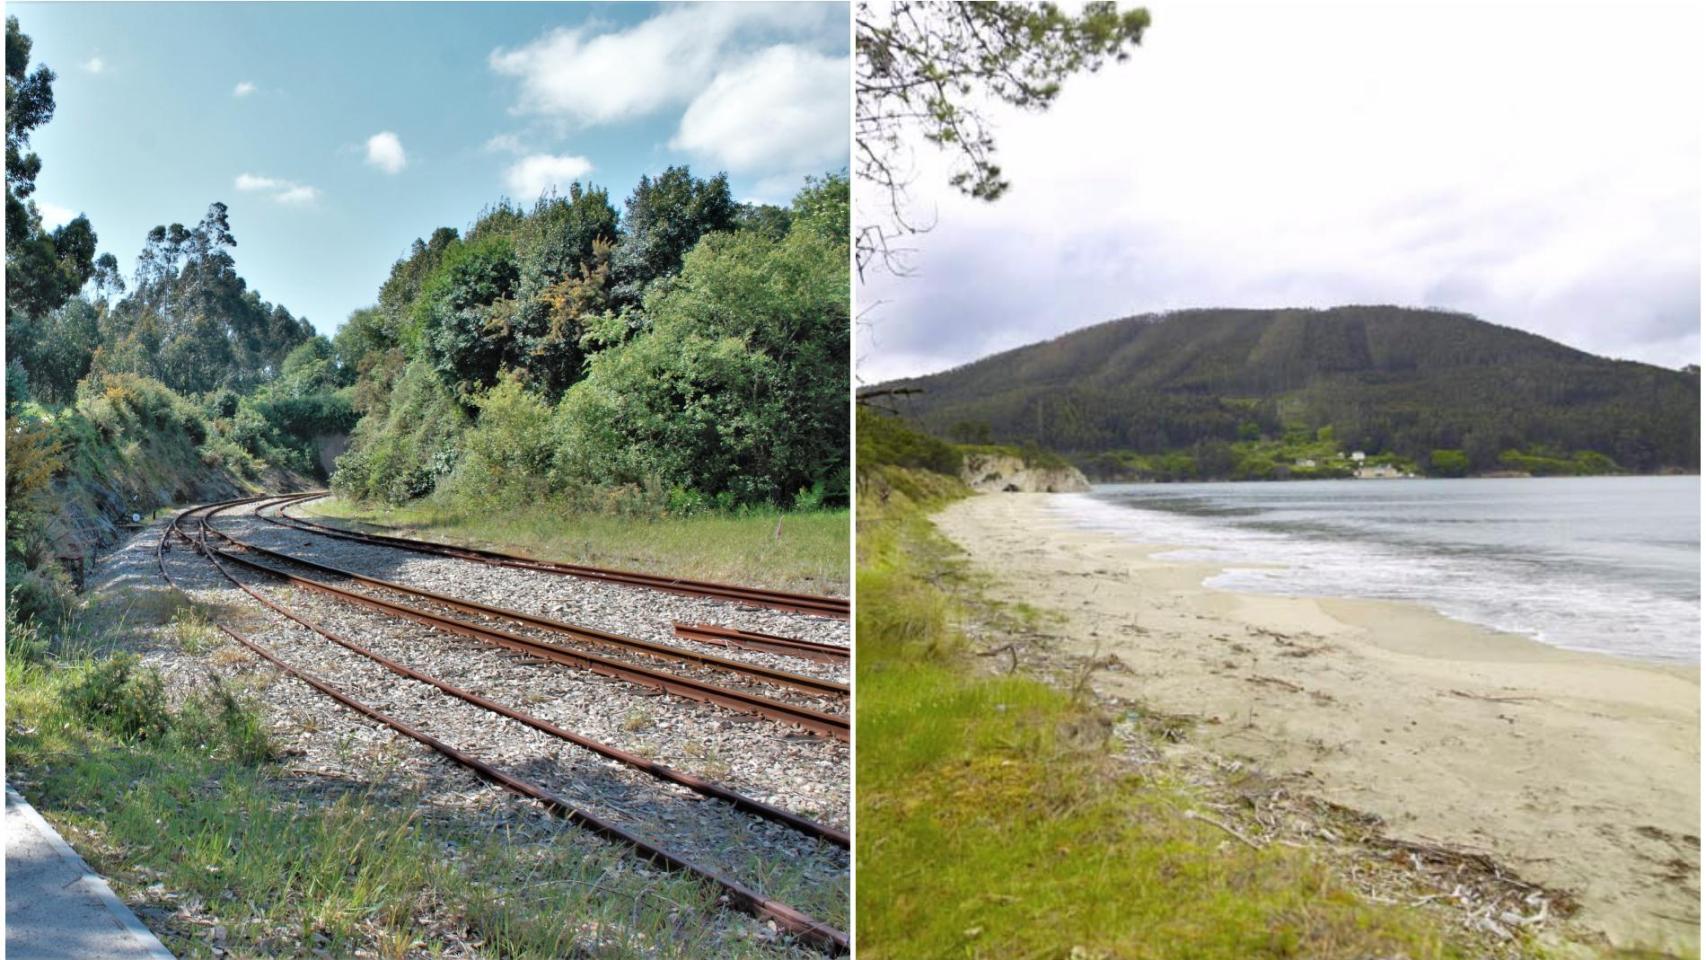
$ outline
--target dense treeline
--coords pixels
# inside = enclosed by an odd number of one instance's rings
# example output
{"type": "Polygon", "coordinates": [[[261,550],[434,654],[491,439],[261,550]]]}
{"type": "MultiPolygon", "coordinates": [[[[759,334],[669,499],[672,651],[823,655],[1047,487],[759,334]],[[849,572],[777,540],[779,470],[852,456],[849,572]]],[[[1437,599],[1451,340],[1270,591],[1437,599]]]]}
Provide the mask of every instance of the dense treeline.
{"type": "Polygon", "coordinates": [[[351,385],[355,372],[340,364],[331,343],[282,306],[268,303],[238,275],[231,251],[237,244],[224,203],[213,203],[199,223],[161,225],[149,231],[128,284],[112,254],[96,256],[97,234],[84,215],[48,231],[32,196],[43,160],[29,150],[31,133],[54,116],[53,71],[42,65],[30,70],[31,41],[9,17],[6,44],[7,101],[6,252],[7,570],[9,611],[21,619],[50,617],[63,607],[82,556],[114,533],[114,521],[170,503],[228,493],[247,485],[276,486],[325,472],[320,453],[323,439],[347,432],[355,422],[351,385]]]}
{"type": "Polygon", "coordinates": [[[30,40],[7,20],[7,290],[8,568],[13,612],[39,618],[63,603],[74,559],[113,533],[115,520],[171,502],[305,482],[350,435],[332,481],[343,494],[396,502],[439,492],[468,501],[558,503],[568,508],[683,513],[708,507],[809,506],[847,499],[848,183],[844,174],[809,180],[788,207],[738,203],[723,175],[702,179],[680,166],[642,179],[618,210],[604,189],[579,184],[524,209],[504,201],[461,231],[443,227],[416,243],[393,267],[373,306],[355,312],[331,340],[246,285],[232,256],[237,243],[226,206],[214,202],[199,222],[151,229],[129,277],[111,255],[96,257],[96,234],[85,216],[48,231],[31,196],[42,160],[29,151],[30,133],[53,116],[52,70],[29,66],[30,40]]]}
{"type": "Polygon", "coordinates": [[[229,250],[236,245],[224,203],[213,203],[201,222],[191,229],[176,223],[151,229],[139,258],[129,295],[117,271],[97,273],[90,293],[79,292],[37,315],[25,309],[8,312],[7,332],[14,391],[51,406],[74,402],[79,383],[121,373],[150,378],[185,396],[223,389],[248,394],[277,376],[288,353],[315,336],[311,325],[282,307],[266,303],[237,273],[229,250]]]}
{"type": "Polygon", "coordinates": [[[1619,469],[1637,472],[1699,469],[1699,374],[1595,357],[1539,337],[1453,313],[1386,307],[1344,307],[1327,310],[1198,310],[1114,321],[997,355],[945,373],[886,385],[920,388],[905,411],[933,433],[965,442],[1030,442],[1068,453],[1106,475],[1118,461],[1155,463],[1174,454],[1173,479],[1237,476],[1244,454],[1263,442],[1283,451],[1287,437],[1330,429],[1338,447],[1428,466],[1439,451],[1442,473],[1541,468],[1555,472],[1619,469]]]}
{"type": "Polygon", "coordinates": [[[577,184],[524,210],[506,202],[488,210],[463,234],[446,227],[419,241],[395,264],[373,307],[354,314],[334,340],[338,362],[358,372],[354,399],[362,418],[333,479],[335,490],[354,498],[399,502],[436,493],[468,500],[521,502],[554,497],[570,508],[659,510],[818,503],[847,497],[848,182],[844,174],[811,180],[788,208],[736,204],[724,176],[698,179],[684,166],[642,178],[618,215],[605,189],[577,184]]]}

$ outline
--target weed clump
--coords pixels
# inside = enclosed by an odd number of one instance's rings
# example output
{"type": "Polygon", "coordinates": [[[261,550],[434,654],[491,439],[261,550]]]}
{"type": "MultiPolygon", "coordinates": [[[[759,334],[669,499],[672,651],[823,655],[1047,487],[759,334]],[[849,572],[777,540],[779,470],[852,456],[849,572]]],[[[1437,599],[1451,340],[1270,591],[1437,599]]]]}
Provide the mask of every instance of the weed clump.
{"type": "Polygon", "coordinates": [[[173,720],[174,736],[182,746],[247,766],[259,765],[275,758],[276,751],[259,711],[241,700],[216,676],[210,687],[186,703],[173,720]]]}
{"type": "Polygon", "coordinates": [[[17,617],[12,607],[8,605],[5,616],[5,651],[8,662],[14,664],[40,664],[47,658],[49,645],[37,621],[17,617]]]}
{"type": "Polygon", "coordinates": [[[170,727],[170,716],[165,700],[164,683],[156,670],[138,670],[138,658],[130,654],[119,654],[91,666],[83,677],[66,691],[66,704],[73,714],[91,726],[106,731],[126,743],[163,736],[170,727]]]}
{"type": "Polygon", "coordinates": [[[66,687],[63,702],[70,714],[91,728],[105,732],[123,743],[160,742],[246,765],[256,765],[271,760],[276,752],[259,711],[239,699],[218,677],[174,711],[169,705],[160,673],[152,668],[142,668],[135,654],[121,653],[80,668],[81,676],[66,687]]]}

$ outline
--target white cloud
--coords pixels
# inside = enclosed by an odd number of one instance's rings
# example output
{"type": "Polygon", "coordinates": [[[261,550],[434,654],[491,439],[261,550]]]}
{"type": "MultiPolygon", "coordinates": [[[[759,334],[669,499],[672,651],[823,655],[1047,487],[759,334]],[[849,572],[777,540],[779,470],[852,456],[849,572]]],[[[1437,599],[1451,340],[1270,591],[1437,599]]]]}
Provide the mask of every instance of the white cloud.
{"type": "Polygon", "coordinates": [[[237,83],[233,90],[233,96],[239,98],[245,97],[253,93],[257,88],[252,82],[246,81],[242,81],[237,83]]]}
{"type": "Polygon", "coordinates": [[[97,55],[92,57],[81,65],[82,69],[92,74],[100,74],[104,72],[106,68],[106,64],[100,56],[97,55]]]}
{"type": "Polygon", "coordinates": [[[1700,128],[1702,69],[1696,50],[1700,10],[1630,5],[1610,32],[1578,18],[1541,18],[1522,6],[1461,8],[1449,19],[1406,6],[1227,7],[1156,2],[1154,27],[1129,62],[1067,80],[1052,110],[997,112],[998,161],[1014,186],[994,204],[961,198],[944,185],[948,172],[932,146],[917,145],[916,218],[937,228],[908,242],[919,250],[912,279],[871,275],[859,298],[884,304],[861,333],[860,378],[871,381],[935,370],[1114,317],[1193,306],[1328,306],[1347,302],[1458,308],[1598,353],[1676,366],[1698,360],[1700,347],[1700,128]]]}
{"type": "Polygon", "coordinates": [[[556,29],[519,48],[493,50],[489,63],[495,72],[520,79],[520,99],[515,112],[549,117],[582,127],[636,118],[690,100],[708,83],[739,41],[819,30],[833,18],[833,4],[729,4],[678,5],[623,30],[601,32],[594,26],[556,29]]]}
{"type": "Polygon", "coordinates": [[[489,139],[483,146],[484,152],[495,153],[509,153],[518,154],[525,153],[526,149],[520,137],[514,134],[506,133],[496,135],[489,139]]]}
{"type": "Polygon", "coordinates": [[[258,191],[271,190],[282,186],[283,182],[273,178],[243,173],[237,176],[235,180],[235,188],[241,191],[258,191]]]}
{"type": "Polygon", "coordinates": [[[283,205],[299,206],[310,203],[320,197],[320,191],[315,187],[299,184],[292,181],[246,173],[242,173],[235,178],[234,185],[239,191],[263,193],[268,194],[272,200],[283,205]]]}
{"type": "Polygon", "coordinates": [[[689,105],[669,146],[700,156],[734,172],[788,170],[803,173],[846,166],[849,146],[848,106],[849,62],[846,57],[831,57],[794,45],[774,45],[718,74],[689,105]]]}
{"type": "Polygon", "coordinates": [[[389,131],[384,131],[371,136],[366,143],[366,159],[367,163],[389,174],[396,174],[406,166],[407,160],[404,149],[397,135],[389,131]]]}
{"type": "Polygon", "coordinates": [[[276,202],[286,205],[300,205],[312,202],[318,198],[319,194],[318,189],[311,186],[301,185],[293,185],[274,196],[276,202]]]}
{"type": "Polygon", "coordinates": [[[50,230],[66,224],[77,216],[76,212],[68,208],[46,201],[37,199],[36,207],[44,227],[50,230]]]}
{"type": "Polygon", "coordinates": [[[505,183],[520,201],[531,201],[549,190],[565,194],[568,185],[591,172],[594,168],[592,163],[584,157],[535,154],[523,158],[505,171],[505,183]]]}

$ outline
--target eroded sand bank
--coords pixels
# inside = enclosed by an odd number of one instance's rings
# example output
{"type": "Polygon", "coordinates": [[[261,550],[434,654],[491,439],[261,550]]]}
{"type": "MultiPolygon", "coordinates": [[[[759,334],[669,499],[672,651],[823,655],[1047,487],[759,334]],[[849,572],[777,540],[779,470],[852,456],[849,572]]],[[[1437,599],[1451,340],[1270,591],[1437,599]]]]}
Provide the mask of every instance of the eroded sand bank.
{"type": "Polygon", "coordinates": [[[1572,891],[1583,905],[1575,926],[1602,933],[1614,943],[1693,951],[1699,945],[1699,671],[1569,652],[1445,618],[1417,605],[1235,594],[1203,587],[1215,567],[1151,558],[1163,548],[1072,527],[1043,494],[986,494],[956,503],[934,517],[940,530],[967,551],[975,566],[998,583],[999,595],[1061,613],[1066,622],[1046,629],[1067,652],[1118,656],[1131,672],[1100,671],[1094,680],[1105,692],[1143,701],[1157,709],[1203,717],[1196,739],[1221,752],[1254,758],[1272,773],[1293,776],[1315,795],[1382,816],[1395,836],[1444,842],[1490,853],[1531,881],[1572,891]]]}

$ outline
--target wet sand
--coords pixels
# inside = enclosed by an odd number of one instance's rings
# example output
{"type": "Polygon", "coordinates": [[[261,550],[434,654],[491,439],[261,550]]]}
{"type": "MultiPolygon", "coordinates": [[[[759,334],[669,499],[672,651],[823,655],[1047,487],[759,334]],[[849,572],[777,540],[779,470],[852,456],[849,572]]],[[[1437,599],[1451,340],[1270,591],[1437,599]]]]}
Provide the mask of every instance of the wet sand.
{"type": "Polygon", "coordinates": [[[1614,944],[1693,952],[1699,946],[1700,670],[1567,651],[1456,621],[1411,604],[1235,594],[1202,586],[1218,567],[1152,558],[1167,549],[1073,527],[1050,507],[1047,494],[985,494],[955,503],[933,517],[941,532],[966,550],[976,569],[995,579],[995,595],[1060,613],[1065,622],[1041,628],[1067,653],[1117,656],[1131,672],[1098,671],[1097,688],[1165,711],[1200,717],[1195,740],[1218,752],[1251,758],[1314,795],[1383,817],[1394,836],[1449,844],[1488,853],[1529,881],[1572,892],[1582,904],[1571,929],[1590,937],[1601,933],[1614,944]]]}

